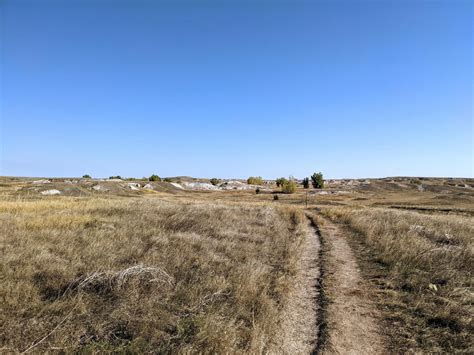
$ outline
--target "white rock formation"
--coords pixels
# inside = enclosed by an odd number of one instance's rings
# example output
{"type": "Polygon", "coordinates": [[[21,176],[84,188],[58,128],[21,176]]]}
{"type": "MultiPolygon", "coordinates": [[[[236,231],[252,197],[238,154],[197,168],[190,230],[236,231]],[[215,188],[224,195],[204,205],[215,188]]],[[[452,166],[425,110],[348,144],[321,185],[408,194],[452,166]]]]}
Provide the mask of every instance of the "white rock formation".
{"type": "Polygon", "coordinates": [[[46,184],[51,183],[51,181],[46,179],[41,179],[43,180],[38,180],[31,182],[34,184],[46,184]]]}
{"type": "Polygon", "coordinates": [[[134,190],[139,190],[141,188],[140,184],[136,183],[128,183],[127,185],[129,189],[134,190]]]}
{"type": "Polygon", "coordinates": [[[41,192],[42,195],[57,195],[62,193],[60,191],[55,189],[50,189],[52,190],[46,190],[41,192]]]}

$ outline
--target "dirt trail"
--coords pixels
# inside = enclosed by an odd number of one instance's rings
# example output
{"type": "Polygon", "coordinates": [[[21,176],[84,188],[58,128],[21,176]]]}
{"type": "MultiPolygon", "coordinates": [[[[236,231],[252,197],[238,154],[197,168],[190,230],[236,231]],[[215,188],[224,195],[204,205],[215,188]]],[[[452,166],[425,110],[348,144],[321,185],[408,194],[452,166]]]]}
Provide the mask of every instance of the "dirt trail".
{"type": "Polygon", "coordinates": [[[325,296],[329,301],[324,308],[325,315],[324,319],[327,323],[327,331],[323,334],[326,338],[322,349],[315,349],[315,353],[362,354],[380,354],[385,352],[382,339],[377,328],[377,311],[370,298],[370,288],[368,284],[362,277],[354,255],[340,228],[326,219],[319,226],[320,237],[324,244],[324,252],[323,261],[325,270],[323,284],[325,296]]]}
{"type": "Polygon", "coordinates": [[[278,348],[285,354],[381,354],[386,352],[377,328],[377,312],[375,306],[370,299],[370,288],[368,284],[362,277],[354,255],[340,228],[328,220],[320,218],[315,219],[308,215],[308,236],[305,240],[303,247],[303,256],[299,262],[299,274],[296,287],[290,296],[287,315],[282,324],[281,343],[278,348]]]}
{"type": "Polygon", "coordinates": [[[320,254],[320,240],[315,230],[309,222],[308,225],[308,238],[305,239],[303,247],[303,255],[299,262],[298,266],[301,271],[299,274],[295,289],[290,297],[290,302],[288,306],[288,315],[285,319],[282,328],[287,334],[282,336],[282,340],[286,339],[280,346],[283,353],[288,354],[310,354],[317,345],[317,337],[319,330],[319,326],[320,302],[318,302],[319,294],[320,268],[319,258],[320,254]]]}

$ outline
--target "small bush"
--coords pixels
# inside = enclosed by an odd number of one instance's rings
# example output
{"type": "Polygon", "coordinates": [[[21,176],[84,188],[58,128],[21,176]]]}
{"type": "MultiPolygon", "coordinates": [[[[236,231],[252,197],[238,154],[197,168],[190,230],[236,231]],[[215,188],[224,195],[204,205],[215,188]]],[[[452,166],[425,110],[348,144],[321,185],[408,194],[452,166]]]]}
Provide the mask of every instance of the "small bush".
{"type": "Polygon", "coordinates": [[[148,180],[151,181],[156,181],[154,182],[159,181],[157,182],[161,181],[161,179],[158,175],[154,174],[150,176],[148,180]]]}
{"type": "Polygon", "coordinates": [[[91,179],[91,176],[88,174],[86,174],[82,176],[82,178],[87,179],[91,179]]]}
{"type": "Polygon", "coordinates": [[[323,174],[320,172],[318,173],[314,173],[311,177],[313,187],[318,189],[323,188],[324,184],[323,174]]]}
{"type": "Polygon", "coordinates": [[[211,178],[210,181],[211,184],[215,186],[219,184],[220,182],[220,180],[216,178],[211,178]]]}
{"type": "Polygon", "coordinates": [[[122,180],[122,177],[119,175],[115,176],[110,176],[109,179],[118,179],[122,180]]]}
{"type": "Polygon", "coordinates": [[[297,187],[296,182],[287,180],[281,185],[282,191],[282,192],[290,194],[295,192],[297,187]]]}
{"type": "Polygon", "coordinates": [[[274,194],[273,197],[274,200],[279,200],[279,196],[276,194],[274,194]]]}
{"type": "Polygon", "coordinates": [[[287,179],[283,177],[276,179],[276,183],[277,187],[279,187],[283,185],[283,183],[287,181],[287,179]]]}
{"type": "Polygon", "coordinates": [[[164,178],[163,181],[166,182],[170,183],[174,181],[170,178],[164,178]]]}
{"type": "Polygon", "coordinates": [[[256,194],[259,194],[261,191],[259,187],[257,187],[255,191],[256,194]]]}
{"type": "Polygon", "coordinates": [[[262,177],[254,177],[252,176],[247,179],[247,183],[250,185],[263,185],[263,181],[262,177]]]}
{"type": "Polygon", "coordinates": [[[305,177],[302,182],[303,186],[305,189],[309,188],[309,178],[305,177]]]}

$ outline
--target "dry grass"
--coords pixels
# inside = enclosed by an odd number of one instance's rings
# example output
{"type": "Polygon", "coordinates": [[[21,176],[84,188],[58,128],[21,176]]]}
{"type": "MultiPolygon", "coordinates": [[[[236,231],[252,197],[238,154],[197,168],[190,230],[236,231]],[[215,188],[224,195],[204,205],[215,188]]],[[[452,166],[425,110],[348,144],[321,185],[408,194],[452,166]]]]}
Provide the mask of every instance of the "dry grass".
{"type": "Polygon", "coordinates": [[[0,349],[15,351],[33,350],[41,352],[46,350],[127,351],[232,353],[239,352],[274,352],[284,343],[292,340],[282,336],[280,325],[290,293],[294,286],[306,225],[303,214],[297,210],[277,206],[216,203],[171,202],[150,198],[45,198],[38,200],[0,200],[0,246],[2,254],[0,296],[0,349]]]}
{"type": "MultiPolygon", "coordinates": [[[[254,191],[165,191],[145,193],[133,191],[99,193],[80,185],[89,197],[66,197],[68,184],[54,182],[41,188],[61,188],[65,195],[60,197],[44,197],[28,190],[35,184],[21,179],[0,178],[0,351],[47,351],[201,353],[273,353],[288,349],[302,349],[297,330],[300,313],[295,315],[296,282],[301,279],[303,253],[307,224],[300,210],[306,206],[306,191],[299,188],[295,194],[280,194],[279,201],[274,201],[272,193],[264,191],[257,195],[254,191]]],[[[323,195],[311,189],[308,198],[309,210],[320,207],[326,216],[347,225],[349,239],[364,275],[379,287],[378,305],[385,322],[390,352],[474,352],[472,336],[474,247],[474,189],[448,185],[444,181],[423,180],[423,191],[402,181],[388,182],[384,180],[358,187],[329,184],[323,195]]]]}
{"type": "Polygon", "coordinates": [[[369,249],[372,267],[372,275],[384,291],[380,300],[388,325],[386,329],[392,342],[392,350],[398,352],[409,351],[437,352],[474,351],[472,334],[474,330],[472,321],[474,296],[473,290],[474,248],[474,218],[451,215],[430,215],[377,208],[340,208],[323,208],[323,213],[334,220],[345,223],[355,232],[353,236],[369,249]]]}

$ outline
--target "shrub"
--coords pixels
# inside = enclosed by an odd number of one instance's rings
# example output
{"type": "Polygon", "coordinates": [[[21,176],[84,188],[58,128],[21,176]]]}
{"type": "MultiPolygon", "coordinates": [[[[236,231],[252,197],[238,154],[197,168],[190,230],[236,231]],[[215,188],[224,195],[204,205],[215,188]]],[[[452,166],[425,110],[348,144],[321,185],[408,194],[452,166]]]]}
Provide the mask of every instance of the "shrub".
{"type": "Polygon", "coordinates": [[[259,194],[260,193],[260,189],[258,186],[255,191],[256,194],[259,194]]]}
{"type": "Polygon", "coordinates": [[[297,185],[296,184],[294,181],[290,181],[286,180],[288,181],[283,182],[282,186],[281,184],[282,192],[292,194],[290,193],[294,193],[296,190],[297,185]]]}
{"type": "Polygon", "coordinates": [[[315,173],[311,176],[312,184],[314,188],[323,188],[324,184],[324,181],[323,176],[321,172],[317,173],[315,173]]]}
{"type": "Polygon", "coordinates": [[[303,186],[305,189],[309,188],[309,178],[305,177],[302,182],[303,186]]]}
{"type": "Polygon", "coordinates": [[[86,174],[82,176],[82,178],[87,179],[91,179],[91,176],[88,174],[86,174]]]}
{"type": "Polygon", "coordinates": [[[279,200],[279,196],[276,194],[274,194],[273,197],[274,200],[279,200]]]}
{"type": "Polygon", "coordinates": [[[162,181],[167,182],[169,183],[174,181],[172,179],[167,177],[168,178],[163,178],[165,179],[162,181]]]}
{"type": "Polygon", "coordinates": [[[151,181],[159,181],[157,182],[161,181],[161,179],[158,175],[154,174],[150,176],[148,180],[151,181]]]}
{"type": "Polygon", "coordinates": [[[252,176],[247,179],[247,183],[251,185],[263,185],[263,181],[262,177],[254,177],[252,176]]]}
{"type": "Polygon", "coordinates": [[[109,179],[118,179],[122,180],[122,177],[119,175],[115,176],[110,176],[109,179]]]}
{"type": "Polygon", "coordinates": [[[285,181],[287,181],[287,179],[283,177],[276,179],[276,183],[277,187],[278,187],[282,186],[285,181]]]}
{"type": "Polygon", "coordinates": [[[210,181],[211,184],[215,186],[219,184],[220,182],[220,180],[216,178],[211,178],[210,181]]]}

